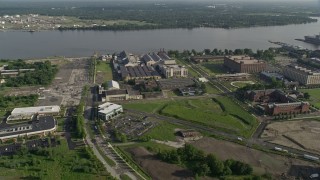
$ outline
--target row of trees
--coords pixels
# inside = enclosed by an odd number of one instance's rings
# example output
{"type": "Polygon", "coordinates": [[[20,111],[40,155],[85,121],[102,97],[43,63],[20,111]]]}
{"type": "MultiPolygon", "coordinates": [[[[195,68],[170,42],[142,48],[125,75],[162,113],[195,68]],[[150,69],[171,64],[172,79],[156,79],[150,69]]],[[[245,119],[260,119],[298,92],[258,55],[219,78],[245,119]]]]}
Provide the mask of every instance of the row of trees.
{"type": "Polygon", "coordinates": [[[83,99],[82,99],[77,107],[76,112],[76,116],[73,116],[72,119],[72,124],[75,130],[75,137],[80,138],[84,138],[86,136],[84,128],[84,122],[85,120],[83,114],[84,114],[84,110],[85,104],[83,99]]]}
{"type": "Polygon", "coordinates": [[[238,161],[233,160],[231,159],[224,161],[219,160],[212,154],[205,155],[203,151],[197,149],[191,145],[187,144],[186,143],[185,147],[174,150],[169,150],[160,152],[156,155],[162,160],[171,163],[184,165],[193,171],[196,176],[207,176],[217,177],[229,175],[250,175],[253,171],[252,167],[248,164],[238,161]]]}
{"type": "Polygon", "coordinates": [[[21,60],[16,61],[18,62],[12,61],[10,62],[6,68],[7,70],[18,69],[36,69],[33,71],[29,71],[22,73],[20,72],[18,77],[4,77],[6,78],[6,82],[3,86],[10,87],[17,87],[27,85],[48,85],[53,81],[54,77],[58,70],[56,66],[51,65],[51,61],[40,62],[36,62],[32,64],[28,64],[21,60]]]}
{"type": "Polygon", "coordinates": [[[258,50],[255,52],[253,52],[253,50],[248,48],[242,49],[237,49],[233,50],[227,49],[223,50],[215,48],[216,49],[210,50],[212,49],[205,49],[202,51],[197,51],[193,49],[191,51],[187,50],[180,52],[176,50],[172,50],[168,51],[169,56],[171,56],[177,58],[185,58],[191,56],[195,56],[200,55],[198,56],[205,55],[222,56],[229,55],[246,55],[255,57],[256,59],[260,59],[268,61],[273,61],[276,55],[276,54],[275,50],[271,48],[266,50],[258,50]]]}

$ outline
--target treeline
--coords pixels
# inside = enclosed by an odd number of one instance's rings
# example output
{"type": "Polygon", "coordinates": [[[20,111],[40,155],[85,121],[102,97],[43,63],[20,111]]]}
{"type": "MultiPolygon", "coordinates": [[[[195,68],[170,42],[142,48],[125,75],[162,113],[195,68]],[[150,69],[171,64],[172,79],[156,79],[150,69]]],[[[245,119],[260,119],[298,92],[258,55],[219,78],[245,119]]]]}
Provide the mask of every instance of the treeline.
{"type": "MultiPolygon", "coordinates": [[[[119,30],[142,29],[167,28],[186,28],[209,27],[230,28],[279,25],[298,24],[316,22],[317,20],[309,17],[310,15],[319,13],[318,9],[314,7],[308,7],[297,5],[292,8],[293,4],[284,6],[280,6],[275,3],[258,3],[260,4],[242,2],[241,4],[235,4],[231,2],[224,2],[224,5],[217,5],[213,8],[208,7],[212,3],[190,2],[178,3],[169,1],[164,4],[156,4],[148,2],[138,2],[132,3],[128,2],[106,3],[78,3],[77,8],[70,8],[76,5],[70,4],[68,8],[65,4],[61,5],[54,5],[44,4],[37,6],[31,6],[27,5],[22,7],[18,7],[8,6],[0,8],[0,12],[4,14],[24,14],[37,13],[42,15],[57,16],[71,16],[89,20],[95,19],[112,20],[127,20],[147,22],[141,25],[137,24],[127,24],[121,25],[115,24],[108,26],[91,27],[82,29],[107,30],[119,30]]],[[[74,28],[61,28],[61,30],[72,29],[74,28]]]]}
{"type": "Polygon", "coordinates": [[[18,61],[10,61],[10,62],[6,68],[6,70],[19,69],[35,69],[34,71],[20,72],[18,76],[16,77],[5,77],[6,79],[6,83],[5,81],[4,86],[9,87],[17,87],[29,85],[49,85],[52,81],[54,79],[56,72],[57,74],[58,68],[55,66],[51,65],[51,61],[40,62],[36,62],[32,64],[25,63],[25,62],[21,60],[16,60],[18,61]]]}
{"type": "Polygon", "coordinates": [[[183,148],[180,148],[176,150],[168,150],[160,152],[157,155],[160,159],[166,162],[175,164],[179,164],[188,167],[194,173],[196,177],[200,176],[206,176],[219,177],[231,175],[248,175],[252,174],[253,169],[250,165],[242,162],[229,159],[225,161],[219,160],[212,154],[205,155],[203,151],[197,149],[190,144],[186,144],[183,148]]]}
{"type": "MultiPolygon", "coordinates": [[[[76,115],[72,117],[72,123],[74,131],[74,134],[76,138],[85,138],[86,135],[85,132],[84,128],[85,124],[84,125],[85,120],[83,114],[84,116],[84,112],[85,104],[83,98],[83,96],[79,104],[76,109],[76,115]]],[[[85,87],[83,91],[84,91],[88,90],[85,87]]],[[[83,92],[82,95],[85,95],[85,93],[83,92]]]]}
{"type": "Polygon", "coordinates": [[[37,100],[38,99],[38,95],[36,95],[32,94],[34,95],[22,96],[0,96],[0,108],[8,108],[14,106],[18,106],[16,105],[22,104],[26,106],[33,106],[37,100]]]}
{"type": "Polygon", "coordinates": [[[277,49],[270,48],[266,50],[258,50],[255,52],[251,49],[247,48],[243,49],[237,49],[233,50],[227,49],[223,50],[215,48],[216,49],[210,50],[212,49],[205,49],[202,51],[197,51],[193,49],[191,51],[189,50],[185,50],[181,52],[177,50],[169,50],[168,52],[169,56],[177,58],[183,58],[191,56],[197,56],[208,55],[217,56],[236,55],[246,55],[251,56],[257,59],[260,59],[268,61],[273,61],[278,51],[277,49]]]}

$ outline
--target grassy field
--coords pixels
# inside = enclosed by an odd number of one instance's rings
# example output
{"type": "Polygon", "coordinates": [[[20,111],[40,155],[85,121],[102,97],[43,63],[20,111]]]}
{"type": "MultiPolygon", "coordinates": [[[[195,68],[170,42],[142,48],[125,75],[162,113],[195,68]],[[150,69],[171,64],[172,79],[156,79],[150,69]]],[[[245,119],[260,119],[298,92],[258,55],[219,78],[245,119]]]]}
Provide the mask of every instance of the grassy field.
{"type": "Polygon", "coordinates": [[[320,108],[320,89],[302,89],[299,91],[304,92],[308,92],[310,95],[309,103],[310,101],[310,103],[318,108],[320,108]]]}
{"type": "Polygon", "coordinates": [[[176,138],[174,134],[176,128],[181,128],[180,126],[174,125],[164,121],[162,122],[161,122],[154,128],[150,130],[142,136],[146,137],[147,136],[153,139],[165,141],[165,140],[174,141],[176,140],[176,138]]]}
{"type": "Polygon", "coordinates": [[[254,128],[257,124],[255,119],[248,113],[241,109],[238,105],[234,104],[231,100],[225,97],[220,97],[216,99],[223,105],[219,105],[219,103],[215,102],[211,99],[206,99],[186,100],[178,101],[169,104],[162,109],[160,113],[166,115],[175,117],[186,120],[195,122],[219,129],[225,131],[244,136],[249,136],[253,132],[254,128]]]}
{"type": "Polygon", "coordinates": [[[216,74],[220,74],[227,73],[227,71],[223,65],[223,62],[209,62],[207,63],[202,63],[201,65],[202,69],[206,71],[207,72],[212,75],[216,74]]]}
{"type": "Polygon", "coordinates": [[[151,113],[155,113],[160,110],[163,106],[169,102],[169,100],[159,100],[157,101],[151,101],[141,102],[135,103],[137,102],[131,103],[123,104],[123,107],[128,109],[132,109],[146,112],[151,113]]]}
{"type": "Polygon", "coordinates": [[[47,180],[66,179],[70,180],[74,179],[76,180],[83,179],[107,179],[108,175],[101,163],[96,160],[92,155],[87,153],[84,147],[80,148],[76,150],[69,150],[65,139],[61,139],[61,144],[56,147],[48,149],[50,155],[37,155],[29,153],[24,155],[4,156],[0,157],[0,177],[7,179],[27,179],[49,179],[47,180]],[[85,166],[89,168],[90,165],[90,172],[83,173],[80,169],[85,166]]]}
{"type": "Polygon", "coordinates": [[[111,64],[109,63],[98,61],[96,67],[96,71],[97,75],[96,76],[98,80],[99,78],[99,81],[103,82],[112,80],[113,78],[111,64]]]}

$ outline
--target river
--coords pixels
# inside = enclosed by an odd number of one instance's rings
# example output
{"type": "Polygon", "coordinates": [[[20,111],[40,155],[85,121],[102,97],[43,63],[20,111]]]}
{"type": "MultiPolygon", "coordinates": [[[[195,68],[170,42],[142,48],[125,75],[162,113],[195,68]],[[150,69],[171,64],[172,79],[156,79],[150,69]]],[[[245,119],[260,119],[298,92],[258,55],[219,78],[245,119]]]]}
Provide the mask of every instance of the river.
{"type": "Polygon", "coordinates": [[[317,23],[281,26],[230,29],[210,28],[182,29],[170,29],[150,30],[128,31],[53,31],[33,32],[35,33],[16,31],[0,32],[0,59],[35,58],[40,58],[52,56],[60,56],[73,57],[88,56],[92,55],[95,50],[104,53],[111,53],[126,50],[130,52],[140,54],[159,50],[161,48],[179,50],[190,49],[202,50],[206,48],[213,49],[223,49],[250,48],[254,50],[261,49],[265,49],[276,46],[268,42],[268,40],[274,41],[278,41],[301,46],[313,50],[320,49],[320,46],[317,46],[293,40],[297,38],[302,38],[306,35],[312,35],[320,33],[320,19],[319,17],[317,23]]]}

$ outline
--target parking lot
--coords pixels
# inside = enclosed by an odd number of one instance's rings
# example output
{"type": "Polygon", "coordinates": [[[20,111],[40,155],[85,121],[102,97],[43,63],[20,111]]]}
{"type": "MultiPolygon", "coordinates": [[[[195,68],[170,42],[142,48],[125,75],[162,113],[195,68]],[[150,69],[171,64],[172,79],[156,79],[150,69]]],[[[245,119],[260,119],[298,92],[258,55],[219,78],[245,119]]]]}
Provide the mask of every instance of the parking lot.
{"type": "Polygon", "coordinates": [[[125,134],[129,137],[134,138],[141,136],[144,133],[151,128],[155,126],[155,122],[153,121],[149,118],[140,117],[126,114],[124,115],[122,115],[117,118],[113,120],[113,127],[111,128],[115,128],[121,132],[125,134]]]}

